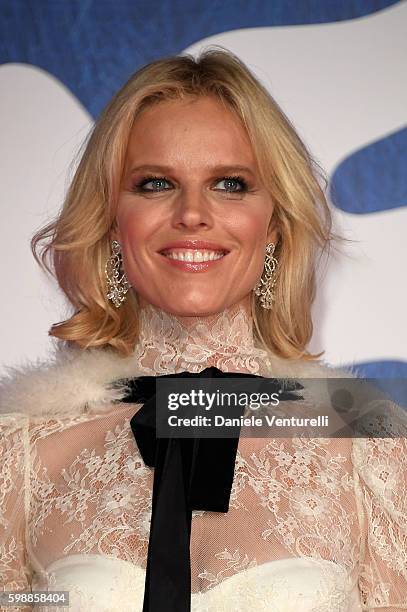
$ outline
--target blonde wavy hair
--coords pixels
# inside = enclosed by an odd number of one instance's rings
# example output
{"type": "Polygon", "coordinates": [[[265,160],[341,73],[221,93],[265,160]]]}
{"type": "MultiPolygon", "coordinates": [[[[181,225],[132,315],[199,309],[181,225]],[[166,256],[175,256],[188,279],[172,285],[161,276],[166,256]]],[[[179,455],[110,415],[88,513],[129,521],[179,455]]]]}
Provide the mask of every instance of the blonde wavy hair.
{"type": "Polygon", "coordinates": [[[117,310],[106,297],[105,263],[111,253],[110,233],[115,224],[117,199],[123,172],[130,131],[140,112],[147,107],[167,100],[182,99],[188,96],[213,96],[236,115],[249,136],[258,165],[260,176],[274,203],[273,219],[280,236],[275,252],[279,264],[277,270],[274,308],[270,311],[262,308],[252,292],[252,309],[256,336],[261,343],[280,358],[310,360],[319,358],[324,352],[314,355],[305,350],[312,334],[311,306],[315,297],[317,254],[323,252],[337,236],[332,233],[332,218],[324,192],[328,183],[322,170],[312,157],[291,123],[274,99],[240,59],[222,47],[206,48],[197,59],[190,55],[172,56],[152,62],[136,72],[111,100],[95,124],[83,146],[84,150],[60,212],[54,220],[36,232],[31,241],[32,254],[42,268],[54,277],[75,310],[69,319],[52,325],[49,335],[84,348],[112,346],[122,356],[129,356],[138,340],[139,324],[139,307],[136,291],[131,289],[121,307],[117,310]]]}

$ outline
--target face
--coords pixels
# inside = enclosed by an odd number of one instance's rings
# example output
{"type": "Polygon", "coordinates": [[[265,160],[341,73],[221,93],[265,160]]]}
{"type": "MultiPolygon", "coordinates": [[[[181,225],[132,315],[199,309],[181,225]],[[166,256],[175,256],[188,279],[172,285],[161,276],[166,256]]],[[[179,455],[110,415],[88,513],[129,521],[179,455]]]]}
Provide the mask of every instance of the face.
{"type": "Polygon", "coordinates": [[[260,181],[255,160],[247,134],[236,117],[213,98],[202,98],[162,102],[143,111],[135,122],[130,138],[118,204],[115,230],[111,235],[121,243],[124,269],[130,283],[138,293],[141,304],[149,303],[177,316],[203,316],[217,313],[232,306],[250,301],[250,294],[263,271],[265,248],[268,242],[277,242],[276,230],[267,231],[272,220],[273,206],[270,196],[260,181]]]}

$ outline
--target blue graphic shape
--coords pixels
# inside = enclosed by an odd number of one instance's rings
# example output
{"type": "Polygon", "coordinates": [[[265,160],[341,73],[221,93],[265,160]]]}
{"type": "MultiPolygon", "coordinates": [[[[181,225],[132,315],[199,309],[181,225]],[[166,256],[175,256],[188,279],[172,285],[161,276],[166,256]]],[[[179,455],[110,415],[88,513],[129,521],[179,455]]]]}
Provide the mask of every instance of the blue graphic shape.
{"type": "Polygon", "coordinates": [[[361,149],[350,155],[336,167],[332,175],[329,189],[331,202],[338,208],[348,213],[363,214],[402,207],[407,204],[407,128],[396,132],[361,149]]]}
{"type": "Polygon", "coordinates": [[[402,407],[407,409],[407,362],[394,360],[382,360],[371,362],[362,362],[350,365],[346,365],[340,366],[344,369],[352,370],[359,378],[368,379],[375,379],[374,384],[380,389],[392,400],[402,407]]]}
{"type": "Polygon", "coordinates": [[[376,360],[378,361],[364,362],[360,362],[355,364],[340,366],[344,368],[355,370],[360,377],[365,378],[373,378],[382,376],[386,378],[407,378],[407,362],[396,360],[376,360]]]}
{"type": "Polygon", "coordinates": [[[0,63],[24,63],[36,66],[53,75],[70,90],[95,119],[112,96],[134,72],[144,64],[164,56],[176,54],[200,40],[223,32],[246,28],[327,23],[359,18],[397,4],[399,0],[335,0],[325,1],[283,0],[213,0],[124,0],[72,0],[68,1],[48,0],[2,0],[0,7],[0,63]]]}

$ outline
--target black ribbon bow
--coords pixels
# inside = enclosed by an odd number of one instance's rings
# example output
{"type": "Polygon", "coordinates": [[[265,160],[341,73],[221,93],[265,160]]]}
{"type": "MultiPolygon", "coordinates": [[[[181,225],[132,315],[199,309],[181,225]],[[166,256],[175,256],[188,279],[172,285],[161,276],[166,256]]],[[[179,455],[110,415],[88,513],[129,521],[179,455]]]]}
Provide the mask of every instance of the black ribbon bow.
{"type": "MultiPolygon", "coordinates": [[[[223,438],[156,438],[156,415],[160,408],[156,406],[156,379],[195,377],[214,378],[218,377],[255,378],[267,380],[269,392],[270,383],[274,383],[276,392],[281,387],[277,379],[266,379],[256,375],[222,371],[215,367],[210,367],[197,374],[188,372],[159,376],[143,376],[125,381],[129,391],[122,402],[144,404],[132,418],[130,424],[143,460],[147,466],[154,467],[151,520],[146,573],[143,612],[190,612],[191,600],[190,539],[192,509],[220,512],[228,512],[230,495],[233,482],[235,462],[240,432],[237,437],[223,438]]],[[[283,391],[280,395],[280,400],[303,398],[290,391],[283,391]]],[[[296,382],[294,389],[304,388],[296,382]]],[[[241,406],[240,417],[244,410],[241,406]]]]}

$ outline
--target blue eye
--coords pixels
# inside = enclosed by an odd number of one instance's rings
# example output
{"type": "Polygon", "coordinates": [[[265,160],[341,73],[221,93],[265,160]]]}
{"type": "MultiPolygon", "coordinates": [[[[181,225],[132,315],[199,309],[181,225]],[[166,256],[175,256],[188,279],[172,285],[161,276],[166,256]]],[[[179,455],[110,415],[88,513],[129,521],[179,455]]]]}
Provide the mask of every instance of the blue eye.
{"type": "Polygon", "coordinates": [[[232,193],[236,192],[240,193],[242,192],[246,192],[248,188],[246,181],[242,177],[238,176],[231,177],[223,177],[217,184],[221,183],[225,183],[225,189],[220,190],[232,193]]]}
{"type": "Polygon", "coordinates": [[[135,190],[143,192],[159,192],[167,190],[163,185],[169,181],[164,177],[149,177],[144,179],[135,185],[135,190]],[[151,183],[156,186],[152,189],[146,187],[145,186],[151,183]]]}
{"type": "MultiPolygon", "coordinates": [[[[133,191],[141,193],[157,193],[170,190],[172,188],[164,186],[172,184],[164,177],[155,176],[157,177],[145,177],[132,188],[133,191]],[[152,188],[146,186],[151,184],[152,188]]],[[[224,188],[215,189],[218,191],[223,191],[229,193],[244,193],[248,191],[248,186],[245,180],[239,176],[228,176],[217,179],[216,186],[224,182],[224,188]]]]}

